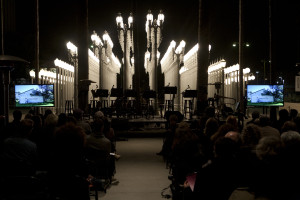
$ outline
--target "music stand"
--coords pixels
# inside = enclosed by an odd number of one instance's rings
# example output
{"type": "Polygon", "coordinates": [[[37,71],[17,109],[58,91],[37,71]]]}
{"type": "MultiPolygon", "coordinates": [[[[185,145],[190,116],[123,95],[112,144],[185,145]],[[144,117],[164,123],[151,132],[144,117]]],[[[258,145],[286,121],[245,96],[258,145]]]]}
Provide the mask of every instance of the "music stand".
{"type": "Polygon", "coordinates": [[[177,87],[176,86],[172,87],[174,86],[168,86],[164,87],[164,94],[177,94],[177,87]]]}
{"type": "Polygon", "coordinates": [[[111,91],[111,95],[109,96],[114,97],[123,97],[123,89],[121,88],[112,88],[111,91]]]}
{"type": "Polygon", "coordinates": [[[108,97],[108,90],[106,89],[97,89],[96,92],[97,97],[108,97]]]}
{"type": "Polygon", "coordinates": [[[126,89],[125,92],[125,97],[136,97],[137,95],[136,91],[131,89],[126,89]]]}
{"type": "Polygon", "coordinates": [[[156,98],[156,91],[150,90],[148,90],[143,93],[143,98],[147,99],[152,98],[156,98]]]}
{"type": "Polygon", "coordinates": [[[188,98],[196,98],[197,96],[197,90],[185,90],[184,94],[183,92],[183,97],[188,98]]]}
{"type": "Polygon", "coordinates": [[[177,87],[175,86],[168,86],[164,87],[164,91],[163,89],[164,94],[170,94],[170,100],[166,100],[165,112],[166,112],[166,108],[168,108],[168,111],[170,108],[173,112],[174,110],[174,102],[175,94],[177,94],[177,87]]]}
{"type": "Polygon", "coordinates": [[[94,98],[98,97],[95,90],[92,89],[91,91],[93,98],[94,98]]]}

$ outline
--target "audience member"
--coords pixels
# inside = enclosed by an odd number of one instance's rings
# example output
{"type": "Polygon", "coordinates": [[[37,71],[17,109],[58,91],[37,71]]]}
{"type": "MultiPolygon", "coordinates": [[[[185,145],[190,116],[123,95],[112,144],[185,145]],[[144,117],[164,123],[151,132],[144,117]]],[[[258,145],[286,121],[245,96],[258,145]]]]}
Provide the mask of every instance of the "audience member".
{"type": "Polygon", "coordinates": [[[300,115],[298,115],[294,120],[294,121],[296,124],[297,128],[297,132],[299,132],[300,134],[300,115]]]}
{"type": "Polygon", "coordinates": [[[89,123],[83,120],[83,111],[80,109],[74,109],[73,112],[73,116],[75,117],[76,121],[76,125],[82,128],[83,128],[84,132],[88,135],[91,134],[92,131],[91,127],[89,123]]]}
{"type": "Polygon", "coordinates": [[[118,153],[117,155],[116,143],[116,139],[114,130],[111,126],[111,122],[108,119],[103,113],[102,111],[97,111],[94,116],[94,120],[100,119],[103,120],[104,125],[103,132],[105,137],[110,140],[111,144],[111,152],[117,161],[121,156],[118,153]]]}
{"type": "Polygon", "coordinates": [[[83,129],[73,124],[69,124],[59,127],[54,135],[53,148],[53,153],[51,157],[51,162],[49,162],[50,167],[48,175],[50,190],[52,198],[57,198],[67,200],[79,199],[82,200],[89,200],[89,182],[86,180],[89,176],[89,169],[83,155],[86,138],[86,134],[84,133],[83,129]]]}
{"type": "Polygon", "coordinates": [[[246,125],[251,124],[253,124],[251,123],[256,124],[256,120],[259,119],[260,115],[259,111],[253,111],[251,115],[252,117],[252,119],[246,123],[248,124],[246,125]]]}
{"type": "Polygon", "coordinates": [[[298,115],[298,110],[294,109],[291,109],[289,113],[290,120],[293,121],[294,121],[294,120],[298,115]]]}
{"type": "Polygon", "coordinates": [[[235,127],[236,130],[238,130],[238,122],[236,117],[232,115],[228,116],[226,119],[226,123],[229,124],[230,124],[234,127],[235,127]]]}
{"type": "Polygon", "coordinates": [[[14,110],[13,113],[13,121],[8,124],[7,129],[7,137],[14,136],[20,132],[21,123],[22,115],[22,111],[20,110],[14,110]]]}
{"type": "Polygon", "coordinates": [[[281,109],[280,111],[279,109],[278,115],[279,113],[279,118],[276,122],[276,124],[274,124],[274,127],[278,129],[279,133],[280,132],[282,127],[285,122],[289,120],[289,113],[287,109],[281,109]]]}
{"type": "Polygon", "coordinates": [[[54,134],[57,129],[58,129],[57,124],[58,118],[56,114],[50,113],[52,114],[48,114],[46,119],[44,120],[44,124],[43,128],[42,133],[36,143],[37,144],[38,152],[39,152],[38,157],[39,163],[39,167],[41,171],[47,170],[49,165],[49,161],[51,156],[52,151],[51,150],[53,147],[54,134]]]}
{"type": "Polygon", "coordinates": [[[167,121],[168,125],[168,129],[167,129],[164,137],[162,149],[161,150],[157,155],[161,155],[164,157],[165,161],[169,162],[170,156],[171,156],[173,140],[174,140],[175,132],[177,127],[178,119],[177,115],[173,114],[174,115],[170,115],[167,121]]]}
{"type": "Polygon", "coordinates": [[[41,136],[42,138],[43,131],[43,127],[42,120],[40,116],[41,115],[33,115],[31,119],[32,119],[34,123],[32,132],[29,138],[32,141],[37,144],[40,140],[41,136]]]}
{"type": "Polygon", "coordinates": [[[206,162],[211,159],[212,159],[213,155],[213,144],[211,139],[210,138],[218,131],[219,127],[218,119],[217,121],[215,118],[211,117],[206,122],[204,130],[204,134],[198,134],[200,147],[201,153],[203,156],[205,162],[206,162]]]}
{"type": "Polygon", "coordinates": [[[60,113],[58,116],[57,126],[59,127],[65,125],[66,124],[68,120],[68,115],[67,117],[66,113],[60,113]]]}
{"type": "Polygon", "coordinates": [[[27,176],[34,175],[36,170],[37,154],[37,149],[36,144],[29,140],[28,137],[30,136],[33,126],[33,121],[29,119],[25,119],[21,121],[21,122],[19,131],[15,133],[15,136],[5,139],[3,146],[3,150],[0,158],[1,162],[1,170],[2,176],[27,176]]]}
{"type": "Polygon", "coordinates": [[[45,111],[45,112],[43,116],[43,119],[46,119],[49,114],[53,114],[52,110],[48,109],[46,110],[45,111]]]}
{"type": "Polygon", "coordinates": [[[281,128],[280,134],[281,133],[289,131],[297,131],[297,126],[295,122],[293,121],[286,121],[281,128]]]}
{"type": "Polygon", "coordinates": [[[275,136],[280,137],[280,132],[275,128],[271,126],[271,122],[269,117],[265,115],[262,115],[259,119],[259,125],[262,136],[262,137],[271,136],[275,136]]]}
{"type": "Polygon", "coordinates": [[[193,129],[196,129],[196,133],[197,135],[199,134],[203,134],[204,129],[206,124],[206,121],[210,118],[215,118],[215,108],[211,106],[207,106],[209,107],[206,107],[204,111],[204,115],[199,118],[201,119],[196,120],[196,127],[193,127],[193,129]]]}
{"type": "Polygon", "coordinates": [[[256,155],[256,147],[259,142],[261,138],[261,134],[260,130],[258,126],[252,123],[246,125],[241,134],[241,147],[239,153],[237,157],[238,161],[238,170],[240,170],[236,173],[239,173],[238,180],[238,189],[236,190],[237,194],[234,195],[236,195],[240,193],[239,191],[242,187],[244,190],[244,192],[251,193],[250,188],[254,184],[254,180],[253,178],[256,172],[254,170],[258,164],[259,161],[256,155]]]}
{"type": "Polygon", "coordinates": [[[226,133],[224,137],[227,138],[229,138],[238,143],[242,142],[240,140],[240,133],[236,131],[230,131],[226,133]]]}
{"type": "MultiPolygon", "coordinates": [[[[237,186],[238,167],[236,159],[236,155],[239,150],[239,147],[237,143],[231,139],[222,137],[217,139],[215,143],[215,156],[213,160],[204,165],[202,169],[199,170],[196,176],[196,180],[194,188],[194,191],[189,199],[195,200],[198,199],[210,199],[227,200],[231,194],[237,186]]],[[[187,180],[183,186],[188,187],[191,186],[187,180]]]]}
{"type": "Polygon", "coordinates": [[[181,122],[178,124],[178,128],[176,128],[175,135],[172,146],[172,155],[171,162],[173,166],[173,174],[178,184],[183,184],[185,179],[186,175],[195,171],[201,167],[198,166],[202,164],[202,160],[198,158],[200,158],[200,153],[198,145],[198,137],[194,134],[190,128],[188,123],[186,122],[181,122]]]}
{"type": "Polygon", "coordinates": [[[237,131],[236,126],[235,128],[232,124],[226,123],[223,124],[219,127],[217,132],[212,135],[210,139],[211,139],[214,144],[215,142],[218,138],[223,137],[230,131],[237,131]]]}
{"type": "MultiPolygon", "coordinates": [[[[96,118],[95,118],[93,123],[94,129],[92,133],[93,134],[88,135],[87,138],[85,152],[86,157],[90,160],[95,164],[97,168],[101,169],[101,171],[99,170],[94,171],[92,175],[96,177],[105,178],[112,180],[114,179],[115,169],[115,165],[113,164],[112,166],[112,158],[110,154],[111,152],[111,144],[110,140],[106,138],[103,132],[104,128],[104,123],[102,119],[96,118]]],[[[113,160],[114,162],[114,157],[113,160]]]]}
{"type": "Polygon", "coordinates": [[[284,184],[279,183],[285,183],[284,178],[285,174],[281,173],[285,165],[282,161],[282,156],[283,144],[280,137],[274,136],[265,136],[261,138],[257,146],[256,154],[259,160],[260,160],[258,165],[255,169],[254,179],[255,181],[252,187],[253,192],[254,191],[256,198],[277,199],[285,199],[286,194],[285,193],[286,189],[284,184]]]}

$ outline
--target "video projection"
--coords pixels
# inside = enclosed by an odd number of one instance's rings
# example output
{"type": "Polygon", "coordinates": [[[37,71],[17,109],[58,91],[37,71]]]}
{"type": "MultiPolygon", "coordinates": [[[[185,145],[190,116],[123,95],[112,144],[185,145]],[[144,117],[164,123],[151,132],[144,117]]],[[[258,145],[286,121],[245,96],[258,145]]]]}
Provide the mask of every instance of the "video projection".
{"type": "Polygon", "coordinates": [[[32,84],[30,85],[15,85],[15,106],[18,107],[53,107],[55,106],[54,97],[54,85],[52,84],[32,84]]]}
{"type": "Polygon", "coordinates": [[[283,92],[284,86],[282,85],[247,85],[247,106],[283,106],[284,104],[284,96],[283,92]]]}

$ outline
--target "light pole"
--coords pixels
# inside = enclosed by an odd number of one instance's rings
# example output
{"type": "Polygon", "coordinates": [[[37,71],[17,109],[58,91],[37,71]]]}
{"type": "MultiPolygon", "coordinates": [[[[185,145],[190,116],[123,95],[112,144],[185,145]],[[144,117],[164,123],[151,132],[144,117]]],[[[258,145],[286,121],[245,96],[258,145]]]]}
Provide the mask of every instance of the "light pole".
{"type": "Polygon", "coordinates": [[[96,48],[98,49],[99,65],[99,81],[100,89],[103,89],[104,81],[103,83],[104,78],[103,69],[103,50],[101,49],[105,48],[106,50],[107,46],[107,42],[111,43],[112,44],[111,40],[106,30],[104,33],[102,38],[104,42],[103,43],[100,37],[99,37],[95,31],[94,30],[92,36],[91,34],[91,39],[93,43],[93,50],[95,54],[96,52],[96,48]]]}
{"type": "Polygon", "coordinates": [[[148,9],[148,13],[146,17],[146,23],[147,43],[147,47],[150,53],[150,59],[151,61],[153,57],[154,65],[152,68],[152,76],[150,77],[149,78],[151,82],[150,85],[150,89],[152,89],[157,92],[156,93],[156,97],[154,103],[154,107],[155,111],[157,111],[158,105],[158,101],[157,97],[158,93],[158,86],[157,63],[158,59],[157,56],[158,52],[157,51],[162,39],[162,36],[161,31],[163,27],[164,18],[164,14],[163,14],[161,9],[159,15],[158,13],[158,18],[153,20],[153,16],[150,9],[149,11],[148,9]]]}
{"type": "Polygon", "coordinates": [[[128,18],[128,27],[127,25],[123,23],[123,19],[120,12],[116,18],[119,42],[121,46],[123,53],[123,74],[122,79],[123,94],[125,94],[125,89],[131,89],[128,87],[131,87],[132,83],[130,83],[130,75],[131,75],[129,70],[128,63],[131,61],[127,58],[130,57],[130,48],[133,52],[133,16],[131,12],[128,18]]]}
{"type": "Polygon", "coordinates": [[[74,108],[78,108],[78,50],[76,46],[73,43],[69,42],[68,41],[67,46],[69,59],[72,64],[73,62],[74,68],[74,108]]]}

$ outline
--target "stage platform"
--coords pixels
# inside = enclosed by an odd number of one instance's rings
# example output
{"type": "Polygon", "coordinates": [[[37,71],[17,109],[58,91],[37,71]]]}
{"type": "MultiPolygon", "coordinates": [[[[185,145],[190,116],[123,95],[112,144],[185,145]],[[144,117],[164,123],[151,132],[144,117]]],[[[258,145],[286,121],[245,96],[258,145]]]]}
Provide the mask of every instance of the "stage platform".
{"type": "MultiPolygon", "coordinates": [[[[166,130],[166,125],[167,121],[166,119],[161,117],[162,116],[155,116],[153,117],[147,118],[143,117],[135,118],[115,118],[117,117],[110,118],[112,128],[114,128],[116,136],[127,137],[163,137],[166,130]]],[[[190,123],[195,120],[196,120],[196,118],[190,119],[183,118],[182,122],[183,121],[190,123]]]]}

